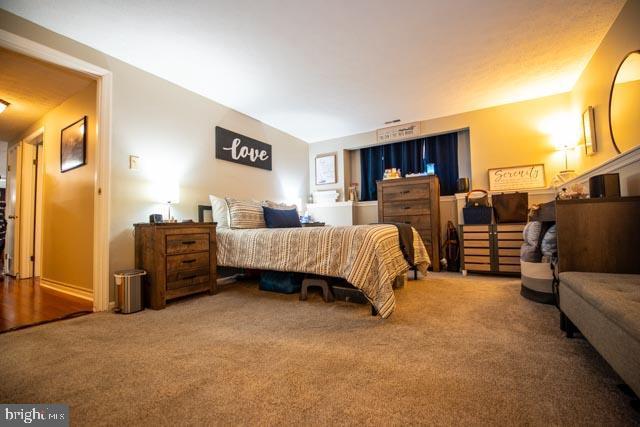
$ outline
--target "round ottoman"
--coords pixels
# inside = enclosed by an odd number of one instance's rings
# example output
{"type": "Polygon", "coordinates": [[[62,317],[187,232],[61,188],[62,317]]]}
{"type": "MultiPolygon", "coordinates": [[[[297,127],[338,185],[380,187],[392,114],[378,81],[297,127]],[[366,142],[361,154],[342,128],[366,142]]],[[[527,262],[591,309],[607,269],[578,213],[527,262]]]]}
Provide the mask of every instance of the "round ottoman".
{"type": "Polygon", "coordinates": [[[542,262],[537,263],[521,261],[521,278],[522,282],[521,289],[521,295],[526,298],[540,303],[549,304],[554,304],[555,300],[552,287],[553,279],[553,273],[551,269],[550,263],[542,262]]]}

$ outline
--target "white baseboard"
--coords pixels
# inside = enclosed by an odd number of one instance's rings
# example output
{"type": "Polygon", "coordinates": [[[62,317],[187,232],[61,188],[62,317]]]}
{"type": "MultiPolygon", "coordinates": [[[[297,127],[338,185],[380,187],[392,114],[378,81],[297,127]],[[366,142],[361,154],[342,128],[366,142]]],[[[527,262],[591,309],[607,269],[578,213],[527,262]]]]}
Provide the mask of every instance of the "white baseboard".
{"type": "Polygon", "coordinates": [[[92,290],[89,290],[72,285],[48,279],[42,278],[40,280],[40,286],[42,286],[56,291],[70,295],[93,302],[93,294],[92,290]]]}

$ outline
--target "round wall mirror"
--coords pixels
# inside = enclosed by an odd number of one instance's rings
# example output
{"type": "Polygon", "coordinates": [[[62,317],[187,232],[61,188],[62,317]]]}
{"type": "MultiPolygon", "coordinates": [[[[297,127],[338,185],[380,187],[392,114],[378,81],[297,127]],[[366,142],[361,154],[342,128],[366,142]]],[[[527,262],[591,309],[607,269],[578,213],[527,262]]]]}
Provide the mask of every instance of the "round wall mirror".
{"type": "Polygon", "coordinates": [[[635,51],[628,54],[619,66],[611,88],[609,107],[609,123],[612,140],[618,153],[622,153],[640,145],[640,51],[635,51]]]}

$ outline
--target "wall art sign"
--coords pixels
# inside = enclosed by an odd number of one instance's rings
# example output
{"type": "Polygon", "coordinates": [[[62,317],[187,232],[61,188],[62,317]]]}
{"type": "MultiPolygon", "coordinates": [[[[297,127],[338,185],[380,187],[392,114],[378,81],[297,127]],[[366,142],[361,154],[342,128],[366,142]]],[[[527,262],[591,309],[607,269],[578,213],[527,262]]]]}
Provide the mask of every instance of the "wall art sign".
{"type": "Polygon", "coordinates": [[[420,136],[420,121],[411,123],[400,125],[379,129],[376,131],[377,137],[377,143],[385,143],[411,138],[416,138],[420,136]]]}
{"type": "Polygon", "coordinates": [[[62,173],[78,168],[86,164],[86,146],[87,116],[84,116],[83,118],[68,126],[61,130],[60,161],[60,169],[62,173]]]}
{"type": "Polygon", "coordinates": [[[490,169],[488,170],[489,178],[489,187],[490,191],[516,190],[528,189],[545,188],[546,186],[543,163],[530,165],[490,169]]]}
{"type": "Polygon", "coordinates": [[[315,167],[316,185],[333,184],[337,183],[336,164],[336,153],[331,153],[329,154],[324,154],[316,156],[315,161],[315,167]]]}
{"type": "Polygon", "coordinates": [[[215,131],[215,157],[219,159],[263,169],[268,170],[272,170],[272,146],[270,145],[220,127],[216,126],[215,131]]]}

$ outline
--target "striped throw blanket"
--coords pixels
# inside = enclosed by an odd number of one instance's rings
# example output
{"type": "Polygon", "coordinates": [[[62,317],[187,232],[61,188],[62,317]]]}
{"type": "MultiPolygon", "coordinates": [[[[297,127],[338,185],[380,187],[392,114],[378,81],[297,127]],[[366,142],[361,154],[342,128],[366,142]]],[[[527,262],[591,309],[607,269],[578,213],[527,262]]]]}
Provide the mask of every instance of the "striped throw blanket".
{"type": "MultiPolygon", "coordinates": [[[[395,298],[392,285],[396,277],[407,272],[409,267],[400,249],[398,231],[394,225],[358,225],[360,226],[268,229],[217,229],[217,245],[218,265],[232,267],[306,273],[343,278],[362,291],[383,318],[389,317],[395,307],[395,298]]],[[[414,230],[415,261],[419,270],[424,273],[431,262],[425,247],[418,233],[414,230]]]]}

